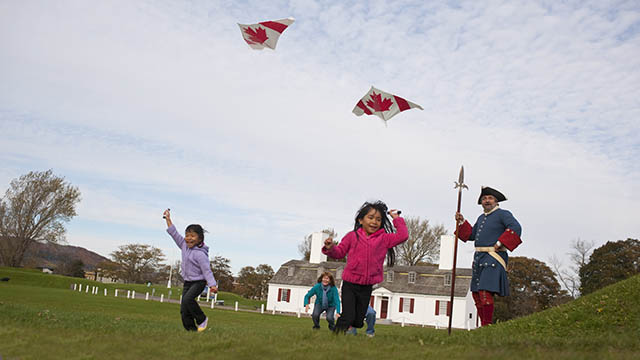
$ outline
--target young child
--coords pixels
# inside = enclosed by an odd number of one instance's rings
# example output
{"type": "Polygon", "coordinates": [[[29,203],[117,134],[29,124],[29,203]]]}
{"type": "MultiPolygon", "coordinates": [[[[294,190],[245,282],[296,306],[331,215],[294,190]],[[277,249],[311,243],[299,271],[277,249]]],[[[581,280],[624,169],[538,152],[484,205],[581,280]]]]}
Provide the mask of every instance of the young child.
{"type": "Polygon", "coordinates": [[[217,292],[217,283],[213,275],[209,261],[208,251],[209,247],[204,244],[204,230],[199,224],[192,224],[187,227],[185,231],[185,238],[180,235],[171,221],[169,208],[164,213],[167,225],[167,231],[181,250],[182,254],[182,273],[184,280],[184,285],[181,305],[180,310],[184,328],[189,331],[203,331],[207,328],[208,319],[200,308],[195,298],[201,294],[207,284],[211,292],[217,292]]]}
{"type": "Polygon", "coordinates": [[[309,311],[309,304],[310,298],[314,295],[316,296],[315,303],[312,315],[313,325],[314,323],[313,329],[316,330],[320,328],[319,323],[321,314],[326,311],[326,318],[328,322],[329,329],[333,331],[334,329],[334,312],[340,313],[340,300],[333,275],[329,272],[323,272],[319,277],[316,284],[311,288],[305,296],[304,299],[305,312],[309,311]]]}
{"type": "Polygon", "coordinates": [[[358,328],[362,327],[372,291],[372,285],[383,281],[383,265],[386,253],[388,266],[393,266],[395,255],[393,248],[408,239],[408,231],[404,219],[399,216],[396,210],[388,211],[398,232],[393,234],[393,228],[387,216],[387,205],[380,201],[373,203],[365,202],[356,214],[354,230],[343,237],[342,241],[336,246],[331,238],[326,239],[322,252],[332,258],[340,259],[347,255],[347,264],[342,275],[342,313],[336,324],[335,331],[344,333],[351,326],[358,328]]]}

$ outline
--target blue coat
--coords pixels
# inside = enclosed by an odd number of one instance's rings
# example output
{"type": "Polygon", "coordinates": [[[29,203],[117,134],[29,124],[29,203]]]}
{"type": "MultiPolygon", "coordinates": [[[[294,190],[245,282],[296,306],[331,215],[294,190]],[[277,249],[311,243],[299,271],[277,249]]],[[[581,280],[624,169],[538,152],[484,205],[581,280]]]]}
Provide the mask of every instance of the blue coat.
{"type": "MultiPolygon", "coordinates": [[[[509,296],[509,284],[506,271],[500,263],[486,252],[475,252],[472,269],[471,291],[486,290],[504,296],[509,296]]],[[[521,234],[521,226],[515,218],[509,211],[500,208],[487,215],[483,214],[479,216],[472,229],[472,233],[469,239],[475,241],[475,247],[485,247],[494,246],[506,229],[512,229],[519,237],[521,234]]],[[[504,260],[508,265],[508,256],[506,251],[497,252],[504,260]]]]}
{"type": "MultiPolygon", "coordinates": [[[[304,297],[304,306],[309,305],[310,298],[314,295],[316,295],[315,306],[322,306],[323,291],[321,283],[318,283],[312,287],[304,297]]],[[[327,293],[328,301],[328,306],[336,308],[337,313],[341,313],[340,300],[337,288],[334,286],[329,285],[330,287],[327,293]]]]}

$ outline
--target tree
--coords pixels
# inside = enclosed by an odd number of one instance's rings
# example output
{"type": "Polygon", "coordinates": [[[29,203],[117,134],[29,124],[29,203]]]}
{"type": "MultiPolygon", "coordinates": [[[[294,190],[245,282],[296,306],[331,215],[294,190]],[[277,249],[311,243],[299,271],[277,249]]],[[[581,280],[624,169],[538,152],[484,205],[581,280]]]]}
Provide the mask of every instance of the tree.
{"type": "Polygon", "coordinates": [[[221,291],[233,291],[233,284],[234,280],[233,275],[231,271],[230,260],[221,256],[215,256],[213,260],[210,262],[213,272],[215,278],[218,284],[218,289],[221,291]]]}
{"type": "Polygon", "coordinates": [[[248,266],[242,268],[238,276],[238,285],[236,292],[247,298],[261,300],[266,298],[268,290],[268,282],[273,277],[274,273],[273,269],[268,264],[261,264],[256,268],[248,266]]]}
{"type": "Polygon", "coordinates": [[[140,244],[128,244],[119,246],[119,250],[112,252],[111,256],[114,262],[118,264],[119,268],[116,272],[118,278],[123,280],[127,283],[142,283],[150,280],[154,277],[154,273],[158,271],[164,265],[160,264],[164,261],[164,255],[160,249],[148,245],[140,244]]]}
{"type": "Polygon", "coordinates": [[[580,282],[579,271],[587,262],[590,253],[594,246],[594,241],[583,241],[579,239],[572,241],[571,246],[572,251],[568,254],[571,261],[571,265],[568,269],[564,268],[561,261],[554,255],[550,257],[549,262],[551,263],[553,271],[563,287],[567,290],[572,298],[577,298],[580,294],[580,282]]]}
{"type": "Polygon", "coordinates": [[[510,297],[495,297],[495,313],[494,318],[498,321],[505,321],[517,317],[528,315],[568,301],[570,298],[565,290],[562,290],[553,272],[545,263],[533,258],[521,257],[510,257],[508,265],[509,269],[508,274],[510,289],[510,297]]]}
{"type": "Polygon", "coordinates": [[[418,217],[409,217],[405,219],[409,234],[409,239],[396,247],[397,252],[396,256],[399,264],[413,266],[419,263],[430,262],[432,263],[436,261],[439,254],[440,239],[441,235],[445,235],[447,232],[443,225],[430,226],[428,220],[422,220],[418,217]]]}
{"type": "MultiPolygon", "coordinates": [[[[304,240],[298,245],[298,253],[302,256],[302,260],[309,261],[310,257],[311,249],[311,240],[312,234],[308,234],[310,235],[305,236],[304,240]]],[[[327,228],[321,231],[321,232],[325,234],[334,239],[337,239],[338,233],[332,228],[327,228]]]]}
{"type": "Polygon", "coordinates": [[[75,277],[84,278],[85,274],[83,261],[79,259],[72,260],[70,259],[58,265],[54,272],[54,273],[67,276],[75,277]]]}
{"type": "Polygon", "coordinates": [[[614,242],[609,241],[604,245],[594,250],[589,259],[588,263],[581,267],[579,272],[581,284],[581,293],[587,294],[606,286],[640,273],[640,240],[628,238],[627,240],[622,240],[614,242]]]}
{"type": "Polygon", "coordinates": [[[34,242],[47,242],[56,243],[64,240],[65,228],[63,224],[76,216],[75,206],[80,200],[80,193],[77,187],[73,187],[61,177],[55,176],[51,170],[41,172],[31,172],[11,181],[9,188],[0,202],[0,262],[8,266],[16,267],[21,265],[26,251],[34,242]]]}

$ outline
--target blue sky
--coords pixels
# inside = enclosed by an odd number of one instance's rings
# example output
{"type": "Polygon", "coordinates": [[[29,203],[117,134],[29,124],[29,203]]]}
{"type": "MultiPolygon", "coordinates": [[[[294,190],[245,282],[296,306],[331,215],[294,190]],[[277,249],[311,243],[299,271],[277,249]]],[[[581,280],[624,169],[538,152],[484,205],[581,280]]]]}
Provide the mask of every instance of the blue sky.
{"type": "MultiPolygon", "coordinates": [[[[310,1],[152,1],[55,1],[2,1],[0,5],[0,187],[3,193],[11,180],[31,170],[52,170],[80,188],[82,197],[77,216],[68,225],[67,242],[106,255],[125,243],[146,243],[163,249],[169,258],[179,258],[161,220],[162,209],[170,207],[179,229],[196,222],[208,228],[212,254],[230,258],[234,270],[264,262],[275,268],[289,259],[298,258],[297,245],[310,232],[332,226],[342,237],[353,225],[353,214],[364,200],[382,199],[408,216],[419,216],[452,229],[456,200],[453,183],[462,164],[470,190],[463,195],[463,213],[472,220],[482,211],[476,203],[481,184],[499,188],[510,199],[502,205],[513,212],[523,225],[523,244],[514,254],[547,261],[553,253],[566,261],[571,241],[579,238],[597,243],[640,236],[640,167],[640,5],[636,2],[535,1],[441,2],[403,1],[336,2],[310,1]],[[421,105],[425,110],[406,111],[390,120],[386,128],[377,117],[355,117],[350,110],[372,85],[421,105]],[[279,39],[277,51],[253,51],[243,42],[237,24],[291,17],[297,20],[279,39]]],[[[472,251],[469,244],[462,246],[459,264],[466,264],[472,251]]]]}

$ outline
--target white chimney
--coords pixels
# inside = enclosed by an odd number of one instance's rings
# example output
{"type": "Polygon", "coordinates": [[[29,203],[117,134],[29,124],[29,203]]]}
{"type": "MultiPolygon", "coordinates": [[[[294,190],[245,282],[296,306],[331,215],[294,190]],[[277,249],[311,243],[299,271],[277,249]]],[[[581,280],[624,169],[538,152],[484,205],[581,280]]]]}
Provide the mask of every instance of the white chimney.
{"type": "Polygon", "coordinates": [[[440,251],[439,270],[452,270],[453,266],[454,246],[454,235],[441,235],[440,240],[441,245],[440,246],[440,251]]]}
{"type": "Polygon", "coordinates": [[[323,262],[327,260],[327,256],[323,254],[321,250],[324,245],[324,241],[330,236],[328,234],[321,232],[315,232],[311,234],[311,245],[309,262],[317,264],[323,262]]]}

